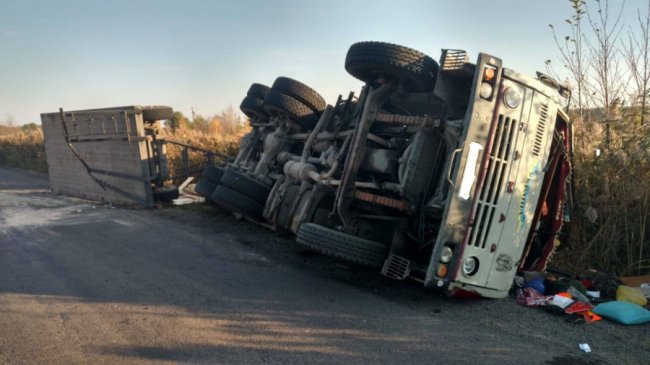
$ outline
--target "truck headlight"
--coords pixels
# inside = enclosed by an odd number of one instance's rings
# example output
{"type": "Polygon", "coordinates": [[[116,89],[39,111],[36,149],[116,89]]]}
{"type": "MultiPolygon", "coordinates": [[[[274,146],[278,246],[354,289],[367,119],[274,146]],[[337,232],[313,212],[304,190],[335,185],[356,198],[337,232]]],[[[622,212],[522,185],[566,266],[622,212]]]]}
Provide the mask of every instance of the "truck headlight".
{"type": "Polygon", "coordinates": [[[518,107],[520,104],[522,100],[522,94],[520,90],[514,87],[507,88],[504,94],[504,99],[503,99],[506,106],[513,109],[518,107]]]}
{"type": "Polygon", "coordinates": [[[479,89],[479,95],[484,99],[488,99],[492,96],[493,88],[490,84],[486,82],[482,82],[479,89]]]}
{"type": "Polygon", "coordinates": [[[451,260],[453,253],[452,249],[448,246],[444,246],[440,255],[440,261],[443,263],[449,263],[451,260]]]}
{"type": "Polygon", "coordinates": [[[473,257],[468,257],[463,263],[463,273],[467,276],[471,276],[475,274],[478,270],[478,260],[477,258],[472,256],[473,257]]]}

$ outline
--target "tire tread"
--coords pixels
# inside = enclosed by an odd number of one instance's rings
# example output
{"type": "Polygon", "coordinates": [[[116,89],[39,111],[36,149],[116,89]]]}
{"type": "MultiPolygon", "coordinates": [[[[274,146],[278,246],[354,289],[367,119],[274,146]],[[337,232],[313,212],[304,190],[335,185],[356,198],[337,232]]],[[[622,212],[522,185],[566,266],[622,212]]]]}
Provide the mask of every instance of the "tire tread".
{"type": "Polygon", "coordinates": [[[351,262],[372,267],[381,267],[386,257],[387,247],[380,243],[351,235],[312,223],[305,223],[300,226],[297,235],[297,242],[317,252],[351,262]]]}

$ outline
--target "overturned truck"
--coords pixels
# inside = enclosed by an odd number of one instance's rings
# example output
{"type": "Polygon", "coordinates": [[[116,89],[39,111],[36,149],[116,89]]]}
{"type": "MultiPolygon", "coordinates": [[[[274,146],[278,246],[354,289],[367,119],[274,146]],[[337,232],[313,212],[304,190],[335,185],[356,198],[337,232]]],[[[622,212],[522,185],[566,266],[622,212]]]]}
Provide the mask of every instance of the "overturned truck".
{"type": "Polygon", "coordinates": [[[225,169],[210,196],[214,202],[246,216],[296,233],[298,242],[315,251],[347,261],[378,268],[383,275],[396,279],[412,278],[451,296],[479,296],[497,298],[506,296],[517,270],[543,270],[557,244],[570,200],[572,137],[571,124],[560,103],[569,91],[547,76],[530,77],[504,67],[501,59],[482,53],[473,64],[463,50],[443,50],[439,63],[419,51],[390,43],[362,42],[350,46],[344,66],[350,74],[366,83],[357,97],[352,93],[346,98],[341,97],[332,105],[326,105],[314,90],[294,80],[280,77],[270,89],[253,85],[241,108],[251,119],[252,133],[243,140],[239,157],[225,169]]]}

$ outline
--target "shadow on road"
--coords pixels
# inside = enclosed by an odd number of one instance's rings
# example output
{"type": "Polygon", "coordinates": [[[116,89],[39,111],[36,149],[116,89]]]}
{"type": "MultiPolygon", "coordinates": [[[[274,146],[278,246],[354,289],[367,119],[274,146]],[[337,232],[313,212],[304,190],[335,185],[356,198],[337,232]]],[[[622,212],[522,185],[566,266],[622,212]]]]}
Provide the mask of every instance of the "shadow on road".
{"type": "MultiPolygon", "coordinates": [[[[414,282],[389,280],[370,270],[309,253],[284,234],[270,232],[211,207],[195,208],[152,210],[115,209],[83,201],[47,195],[0,193],[0,285],[0,362],[65,363],[75,362],[156,363],[169,359],[188,363],[407,363],[495,363],[519,363],[533,358],[541,360],[573,352],[586,330],[563,326],[560,332],[549,315],[515,305],[512,301],[459,301],[437,296],[414,282]]],[[[595,331],[589,331],[591,345],[611,357],[622,349],[608,345],[617,329],[606,326],[604,334],[593,340],[595,331]]],[[[644,347],[640,340],[624,343],[629,353],[644,347]]],[[[643,339],[643,331],[628,332],[643,339]]],[[[5,186],[23,186],[5,182],[5,186]]]]}

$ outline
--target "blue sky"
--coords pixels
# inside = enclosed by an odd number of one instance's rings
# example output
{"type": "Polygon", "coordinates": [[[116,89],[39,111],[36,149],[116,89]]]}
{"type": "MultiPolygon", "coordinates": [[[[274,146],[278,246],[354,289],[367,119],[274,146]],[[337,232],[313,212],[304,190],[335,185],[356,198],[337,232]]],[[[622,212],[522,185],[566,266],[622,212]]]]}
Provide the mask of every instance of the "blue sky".
{"type": "MultiPolygon", "coordinates": [[[[277,76],[287,76],[300,80],[316,89],[331,103],[338,95],[360,90],[361,83],[346,73],[343,65],[347,48],[357,41],[373,40],[397,43],[420,50],[438,60],[440,48],[460,48],[468,51],[473,60],[480,51],[501,57],[508,67],[530,74],[544,69],[544,61],[557,55],[548,23],[561,27],[571,11],[568,0],[525,1],[510,0],[366,1],[253,0],[223,1],[179,0],[55,1],[0,0],[0,122],[9,114],[19,123],[40,122],[40,113],[55,111],[61,106],[66,110],[136,104],[164,104],[189,114],[192,107],[201,115],[215,114],[230,104],[238,106],[251,83],[258,82],[270,85],[277,76]]],[[[645,1],[629,1],[623,20],[632,24],[636,18],[636,6],[643,6],[645,1]]]]}

